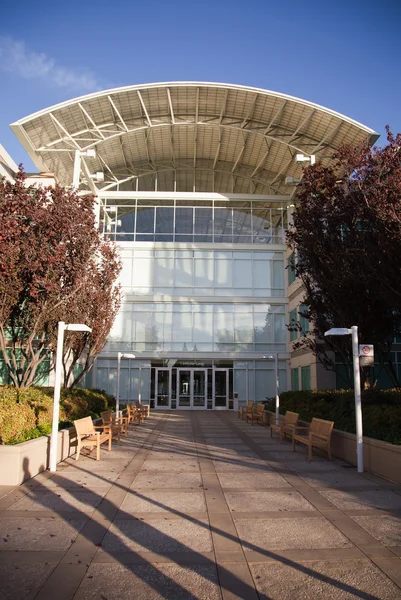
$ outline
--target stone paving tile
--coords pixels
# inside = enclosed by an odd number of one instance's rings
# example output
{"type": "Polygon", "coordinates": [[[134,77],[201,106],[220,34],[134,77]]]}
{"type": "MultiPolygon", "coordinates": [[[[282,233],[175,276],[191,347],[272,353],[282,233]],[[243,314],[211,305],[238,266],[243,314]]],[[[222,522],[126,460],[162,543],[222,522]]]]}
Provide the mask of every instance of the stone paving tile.
{"type": "Polygon", "coordinates": [[[121,506],[121,511],[128,513],[155,512],[168,512],[171,510],[180,512],[191,513],[202,512],[206,511],[206,506],[203,491],[195,492],[173,492],[159,491],[159,492],[147,490],[146,492],[138,493],[133,492],[127,494],[121,506]]]}
{"type": "Polygon", "coordinates": [[[37,563],[38,564],[10,565],[0,565],[0,596],[1,600],[34,600],[38,592],[55,567],[54,563],[45,565],[37,563]]]}
{"type": "Polygon", "coordinates": [[[320,493],[336,506],[342,510],[354,510],[395,509],[401,509],[401,496],[389,490],[367,491],[351,491],[321,490],[320,493]]]}
{"type": "Polygon", "coordinates": [[[368,487],[371,488],[375,486],[375,484],[367,479],[354,473],[352,475],[343,471],[335,470],[337,471],[330,471],[311,474],[302,473],[301,478],[309,485],[317,489],[332,488],[345,488],[349,487],[354,488],[364,488],[368,487]]]}
{"type": "MultiPolygon", "coordinates": [[[[40,519],[0,517],[0,529],[1,533],[0,542],[0,551],[23,551],[28,549],[31,551],[58,551],[67,550],[75,539],[84,525],[84,521],[75,521],[73,520],[65,521],[61,519],[43,518],[40,519]]],[[[0,588],[0,598],[1,596],[1,586],[0,588]]]]}
{"type": "Polygon", "coordinates": [[[209,552],[213,549],[211,536],[207,519],[197,519],[196,523],[183,519],[172,519],[164,518],[162,519],[127,520],[119,520],[112,524],[102,543],[102,549],[108,552],[119,552],[123,551],[168,553],[175,552],[209,552]]]}
{"type": "Polygon", "coordinates": [[[298,492],[278,492],[250,491],[248,492],[226,492],[225,495],[228,505],[231,511],[242,512],[247,512],[251,511],[256,512],[260,511],[264,512],[271,511],[294,511],[315,510],[313,506],[298,492]]]}
{"type": "Polygon", "coordinates": [[[356,473],[356,467],[348,468],[350,466],[345,463],[340,463],[336,461],[313,459],[313,461],[308,461],[304,459],[299,461],[278,461],[283,468],[288,468],[296,472],[308,474],[309,473],[325,472],[330,471],[336,471],[342,473],[351,474],[356,473]],[[346,465],[345,469],[343,465],[346,465]]]}
{"type": "Polygon", "coordinates": [[[202,482],[200,474],[196,473],[175,473],[173,478],[170,474],[167,474],[140,473],[136,478],[130,489],[153,488],[197,488],[202,486],[202,482]]]}
{"type": "Polygon", "coordinates": [[[113,484],[119,475],[117,472],[92,473],[79,471],[65,471],[59,470],[54,476],[48,479],[43,485],[50,489],[60,487],[66,489],[88,487],[88,488],[108,486],[109,487],[113,484]]]}
{"type": "Polygon", "coordinates": [[[56,511],[79,511],[85,513],[92,512],[95,507],[100,503],[106,491],[105,487],[96,491],[66,490],[56,489],[50,492],[45,491],[35,492],[30,492],[7,509],[7,512],[18,511],[43,511],[47,510],[56,511]]]}
{"type": "Polygon", "coordinates": [[[297,549],[350,548],[354,545],[343,535],[326,518],[301,518],[291,519],[287,518],[273,519],[234,519],[238,534],[245,551],[297,549]]]}
{"type": "Polygon", "coordinates": [[[217,571],[215,565],[207,566],[200,565],[188,566],[182,566],[171,564],[159,564],[155,565],[134,565],[130,566],[114,565],[92,565],[89,569],[73,600],[99,600],[99,589],[107,600],[120,600],[124,598],[131,598],[137,600],[163,600],[167,599],[176,600],[221,600],[221,595],[218,583],[217,571]]]}
{"type": "Polygon", "coordinates": [[[276,563],[266,564],[252,564],[251,569],[257,588],[260,600],[292,600],[301,598],[307,600],[347,600],[360,598],[374,600],[397,600],[401,598],[401,590],[375,566],[369,560],[359,559],[356,560],[322,562],[294,563],[290,566],[276,563]]]}
{"type": "Polygon", "coordinates": [[[247,460],[232,462],[233,461],[228,462],[215,460],[212,461],[217,472],[228,472],[236,473],[252,471],[261,471],[259,472],[271,471],[272,469],[265,461],[254,459],[245,459],[247,460]]]}
{"type": "Polygon", "coordinates": [[[199,464],[196,458],[189,460],[181,458],[176,460],[147,459],[144,463],[141,472],[145,471],[150,472],[169,472],[173,473],[180,472],[199,472],[199,464]]]}
{"type": "Polygon", "coordinates": [[[389,547],[401,547],[401,517],[392,515],[382,515],[378,516],[350,516],[355,521],[376,539],[386,546],[389,547]]]}
{"type": "Polygon", "coordinates": [[[265,472],[255,471],[257,472],[243,473],[218,473],[218,477],[221,485],[224,488],[241,488],[245,489],[260,488],[277,488],[281,487],[288,488],[293,487],[282,477],[277,473],[273,472],[265,472]]]}

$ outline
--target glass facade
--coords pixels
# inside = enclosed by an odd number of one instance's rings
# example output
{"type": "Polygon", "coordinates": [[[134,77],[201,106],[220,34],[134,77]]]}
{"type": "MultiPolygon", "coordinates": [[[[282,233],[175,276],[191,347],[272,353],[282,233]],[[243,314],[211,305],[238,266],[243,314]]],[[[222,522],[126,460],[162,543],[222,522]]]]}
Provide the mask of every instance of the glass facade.
{"type": "Polygon", "coordinates": [[[211,296],[227,296],[280,297],[284,296],[284,252],[201,250],[167,250],[134,248],[121,250],[123,269],[119,280],[125,293],[132,292],[139,295],[152,294],[211,296]]]}
{"type": "Polygon", "coordinates": [[[106,344],[97,362],[93,384],[115,394],[117,373],[116,352],[135,353],[136,359],[122,360],[120,372],[120,396],[122,401],[139,397],[159,408],[190,409],[234,409],[234,395],[242,403],[248,400],[260,401],[274,394],[275,384],[274,364],[260,358],[265,354],[278,352],[280,356],[280,388],[286,390],[286,323],[288,319],[286,297],[284,232],[287,225],[287,208],[279,202],[270,202],[249,197],[234,199],[219,197],[201,199],[177,194],[172,198],[166,198],[161,194],[137,194],[127,198],[110,195],[101,200],[100,230],[118,243],[123,268],[119,280],[123,294],[122,305],[106,344]]]}
{"type": "Polygon", "coordinates": [[[125,303],[115,322],[105,349],[116,351],[147,351],[206,352],[262,352],[285,351],[285,305],[253,304],[200,304],[163,302],[165,303],[125,303]]]}
{"type": "Polygon", "coordinates": [[[187,200],[141,200],[133,198],[121,199],[106,199],[101,202],[101,229],[104,234],[117,241],[156,242],[180,242],[203,243],[284,244],[284,233],[287,226],[287,211],[281,207],[269,206],[266,201],[246,200],[240,202],[219,200],[193,200],[190,207],[187,200]]]}

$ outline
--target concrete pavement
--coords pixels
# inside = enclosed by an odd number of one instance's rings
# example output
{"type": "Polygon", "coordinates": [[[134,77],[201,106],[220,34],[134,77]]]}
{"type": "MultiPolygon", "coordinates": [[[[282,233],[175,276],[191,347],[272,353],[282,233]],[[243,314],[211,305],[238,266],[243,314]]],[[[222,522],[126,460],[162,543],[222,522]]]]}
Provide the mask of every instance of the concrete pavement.
{"type": "Polygon", "coordinates": [[[109,453],[103,448],[99,463],[86,453],[77,461],[70,459],[60,464],[56,474],[44,473],[6,494],[0,501],[0,600],[116,600],[197,599],[201,600],[268,599],[280,600],[357,598],[377,600],[401,599],[401,486],[368,474],[358,475],[354,467],[318,456],[308,463],[304,446],[293,453],[289,441],[279,444],[266,427],[252,426],[237,419],[237,414],[225,412],[153,412],[143,425],[130,426],[130,434],[109,453]]]}

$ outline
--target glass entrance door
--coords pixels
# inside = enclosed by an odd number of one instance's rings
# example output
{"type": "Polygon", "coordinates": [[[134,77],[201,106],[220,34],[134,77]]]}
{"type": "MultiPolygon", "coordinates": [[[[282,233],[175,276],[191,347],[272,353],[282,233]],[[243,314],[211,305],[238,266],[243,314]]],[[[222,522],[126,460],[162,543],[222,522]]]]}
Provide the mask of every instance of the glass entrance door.
{"type": "Polygon", "coordinates": [[[202,409],[206,408],[206,397],[207,369],[177,369],[177,409],[202,409]]]}
{"type": "Polygon", "coordinates": [[[156,408],[170,408],[170,370],[168,369],[157,368],[156,371],[155,392],[156,402],[156,408]]]}
{"type": "Polygon", "coordinates": [[[213,369],[213,388],[214,392],[213,401],[213,409],[228,409],[229,383],[229,370],[224,368],[219,369],[213,369]]]}

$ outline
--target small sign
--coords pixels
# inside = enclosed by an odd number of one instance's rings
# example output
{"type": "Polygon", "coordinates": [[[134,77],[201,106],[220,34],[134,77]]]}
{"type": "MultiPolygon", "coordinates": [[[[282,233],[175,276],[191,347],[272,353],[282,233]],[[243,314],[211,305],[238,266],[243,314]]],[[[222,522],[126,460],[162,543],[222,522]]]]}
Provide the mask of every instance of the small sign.
{"type": "Polygon", "coordinates": [[[374,346],[365,344],[366,345],[359,345],[359,355],[362,356],[374,356],[374,346]]]}
{"type": "Polygon", "coordinates": [[[360,360],[359,358],[360,366],[363,367],[374,367],[374,346],[372,345],[365,344],[363,345],[359,345],[359,354],[360,360]]]}

